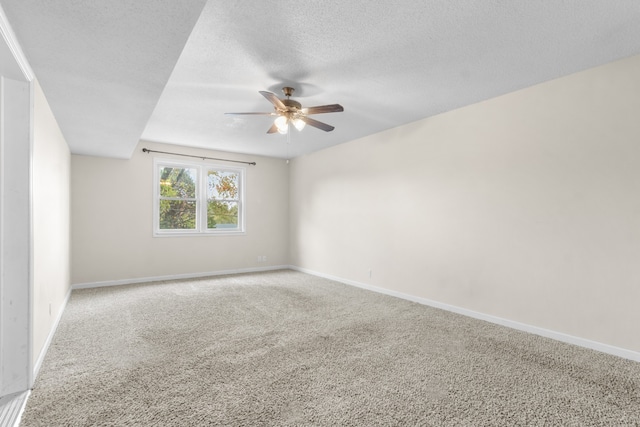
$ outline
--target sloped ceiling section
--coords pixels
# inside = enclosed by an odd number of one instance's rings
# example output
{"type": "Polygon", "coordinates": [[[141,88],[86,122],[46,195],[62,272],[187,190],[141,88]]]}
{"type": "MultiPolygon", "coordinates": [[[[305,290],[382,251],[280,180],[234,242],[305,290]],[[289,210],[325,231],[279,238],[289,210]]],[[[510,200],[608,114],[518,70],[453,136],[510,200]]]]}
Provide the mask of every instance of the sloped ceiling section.
{"type": "Polygon", "coordinates": [[[60,0],[52,1],[30,0],[2,0],[1,4],[33,70],[42,87],[62,131],[73,153],[124,158],[130,157],[137,143],[192,30],[205,4],[205,0],[176,1],[172,0],[108,0],[60,0]]]}

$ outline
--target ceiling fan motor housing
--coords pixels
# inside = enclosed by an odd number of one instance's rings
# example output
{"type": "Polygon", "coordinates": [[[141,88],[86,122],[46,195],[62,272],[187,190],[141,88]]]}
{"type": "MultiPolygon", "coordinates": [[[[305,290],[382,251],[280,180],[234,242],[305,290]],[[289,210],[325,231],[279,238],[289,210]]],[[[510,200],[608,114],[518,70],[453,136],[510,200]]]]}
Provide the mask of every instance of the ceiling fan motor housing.
{"type": "Polygon", "coordinates": [[[293,111],[302,109],[301,108],[301,104],[298,102],[294,100],[288,99],[284,99],[283,98],[282,103],[287,107],[288,111],[293,111]]]}

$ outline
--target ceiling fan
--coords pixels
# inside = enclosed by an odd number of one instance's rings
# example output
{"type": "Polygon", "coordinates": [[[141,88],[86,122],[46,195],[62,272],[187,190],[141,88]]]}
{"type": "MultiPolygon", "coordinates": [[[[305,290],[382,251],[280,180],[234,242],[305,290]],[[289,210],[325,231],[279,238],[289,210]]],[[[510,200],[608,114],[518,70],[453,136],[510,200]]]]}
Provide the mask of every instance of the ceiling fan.
{"type": "Polygon", "coordinates": [[[279,99],[274,93],[266,91],[259,91],[265,98],[273,104],[274,108],[274,112],[255,112],[233,113],[224,113],[230,115],[264,115],[277,116],[273,124],[266,133],[270,134],[277,133],[286,134],[291,123],[299,132],[307,125],[312,126],[327,132],[334,130],[333,126],[327,124],[308,117],[309,115],[325,113],[340,112],[344,111],[343,107],[338,104],[334,104],[304,108],[303,109],[300,103],[290,98],[295,89],[287,86],[282,89],[286,99],[279,99]]]}

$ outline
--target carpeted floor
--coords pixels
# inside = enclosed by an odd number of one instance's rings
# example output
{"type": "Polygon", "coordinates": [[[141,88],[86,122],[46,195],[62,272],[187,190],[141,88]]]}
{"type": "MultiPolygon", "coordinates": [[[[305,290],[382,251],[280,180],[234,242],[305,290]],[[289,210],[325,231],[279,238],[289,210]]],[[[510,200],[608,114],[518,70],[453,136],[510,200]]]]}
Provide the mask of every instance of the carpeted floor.
{"type": "Polygon", "coordinates": [[[399,299],[362,290],[293,271],[272,272],[74,291],[43,365],[20,426],[195,426],[218,425],[245,426],[399,426],[538,426],[640,426],[640,364],[399,299]]]}

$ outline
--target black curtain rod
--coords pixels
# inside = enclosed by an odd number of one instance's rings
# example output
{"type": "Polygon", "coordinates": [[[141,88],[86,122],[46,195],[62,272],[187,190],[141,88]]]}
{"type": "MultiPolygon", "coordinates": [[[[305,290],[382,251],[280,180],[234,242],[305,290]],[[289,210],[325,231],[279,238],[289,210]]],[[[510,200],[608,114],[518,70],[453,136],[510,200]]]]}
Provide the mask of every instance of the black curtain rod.
{"type": "Polygon", "coordinates": [[[251,165],[256,165],[256,162],[250,162],[234,160],[225,159],[208,157],[204,156],[192,155],[177,153],[161,151],[147,149],[146,147],[141,150],[146,153],[158,153],[188,157],[196,158],[204,160],[215,160],[229,162],[239,163],[251,165]]]}

